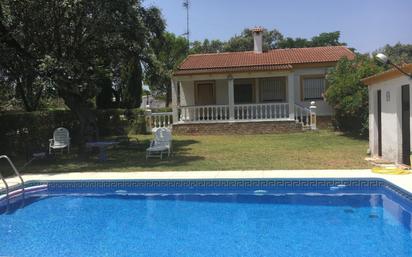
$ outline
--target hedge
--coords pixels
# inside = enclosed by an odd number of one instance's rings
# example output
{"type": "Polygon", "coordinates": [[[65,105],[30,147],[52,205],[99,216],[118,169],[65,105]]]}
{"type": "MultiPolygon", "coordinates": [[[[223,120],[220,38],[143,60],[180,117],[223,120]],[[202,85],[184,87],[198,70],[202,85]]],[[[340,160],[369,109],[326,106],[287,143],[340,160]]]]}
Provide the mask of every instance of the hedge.
{"type": "MultiPolygon", "coordinates": [[[[0,154],[6,154],[12,156],[24,154],[28,157],[34,152],[39,151],[45,151],[48,149],[49,139],[52,138],[53,131],[58,127],[65,127],[70,131],[71,141],[73,145],[78,144],[79,140],[78,134],[79,130],[79,122],[72,112],[65,110],[55,110],[51,111],[25,112],[16,112],[0,113],[0,154]]],[[[107,109],[103,110],[95,110],[100,136],[115,136],[126,135],[130,133],[138,134],[144,133],[146,128],[144,116],[144,111],[139,109],[128,110],[122,109],[107,109]]]]}

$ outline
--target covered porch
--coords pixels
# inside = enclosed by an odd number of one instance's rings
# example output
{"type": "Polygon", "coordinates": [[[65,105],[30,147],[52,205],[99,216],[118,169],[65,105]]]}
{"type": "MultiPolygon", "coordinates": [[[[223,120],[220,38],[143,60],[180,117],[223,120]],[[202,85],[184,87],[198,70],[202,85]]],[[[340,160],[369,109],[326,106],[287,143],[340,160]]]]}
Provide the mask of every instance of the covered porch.
{"type": "Polygon", "coordinates": [[[257,73],[254,75],[250,73],[233,75],[207,76],[189,76],[175,77],[172,82],[173,124],[235,122],[283,121],[295,121],[305,123],[302,125],[310,125],[310,118],[314,111],[307,107],[295,103],[295,78],[293,72],[272,74],[273,72],[267,74],[257,73]]]}

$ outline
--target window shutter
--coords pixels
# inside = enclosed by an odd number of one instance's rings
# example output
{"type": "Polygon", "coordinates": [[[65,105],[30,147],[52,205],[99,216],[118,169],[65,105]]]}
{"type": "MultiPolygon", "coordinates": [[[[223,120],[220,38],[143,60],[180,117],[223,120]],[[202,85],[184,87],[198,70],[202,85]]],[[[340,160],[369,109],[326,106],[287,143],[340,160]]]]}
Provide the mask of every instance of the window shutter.
{"type": "Polygon", "coordinates": [[[318,78],[304,78],[303,81],[303,88],[304,100],[316,100],[323,99],[323,94],[325,90],[325,78],[321,77],[316,77],[318,78]]]}
{"type": "Polygon", "coordinates": [[[285,101],[286,97],[286,86],[285,79],[283,78],[264,78],[259,80],[260,91],[261,93],[261,98],[263,102],[276,101],[285,101]]]}

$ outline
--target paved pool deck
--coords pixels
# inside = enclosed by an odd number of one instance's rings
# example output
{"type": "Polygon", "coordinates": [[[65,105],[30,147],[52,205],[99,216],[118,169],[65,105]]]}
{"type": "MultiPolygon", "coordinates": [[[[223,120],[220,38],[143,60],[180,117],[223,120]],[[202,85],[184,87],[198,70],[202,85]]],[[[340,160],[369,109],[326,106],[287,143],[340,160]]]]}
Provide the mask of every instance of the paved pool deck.
{"type": "MultiPolygon", "coordinates": [[[[354,169],[350,170],[256,170],[234,171],[182,171],[178,172],[174,171],[151,172],[77,172],[53,174],[23,174],[24,181],[43,180],[103,180],[126,179],[232,179],[236,178],[245,179],[274,178],[382,178],[412,193],[412,174],[404,175],[396,175],[378,174],[374,173],[369,169],[354,169]]],[[[8,185],[14,185],[19,182],[18,178],[7,178],[8,185]]],[[[2,184],[0,188],[4,187],[2,184]]]]}

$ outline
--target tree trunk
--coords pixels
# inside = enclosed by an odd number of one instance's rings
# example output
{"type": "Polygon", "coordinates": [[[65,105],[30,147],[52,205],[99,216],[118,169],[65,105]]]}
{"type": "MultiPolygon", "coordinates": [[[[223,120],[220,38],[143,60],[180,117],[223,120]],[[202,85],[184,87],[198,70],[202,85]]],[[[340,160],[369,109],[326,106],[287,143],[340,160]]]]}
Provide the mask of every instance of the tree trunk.
{"type": "Polygon", "coordinates": [[[65,93],[60,95],[64,99],[65,103],[76,116],[78,119],[80,124],[79,139],[79,152],[83,153],[85,149],[85,143],[89,141],[96,141],[99,137],[99,133],[97,123],[97,118],[94,112],[89,108],[90,104],[86,101],[79,95],[71,93],[65,93]]]}
{"type": "Polygon", "coordinates": [[[30,71],[27,71],[25,75],[21,77],[16,79],[16,91],[17,95],[21,98],[24,107],[27,112],[36,111],[38,108],[41,96],[43,91],[43,87],[39,85],[39,89],[38,87],[36,93],[36,88],[34,88],[34,83],[35,77],[34,79],[35,74],[34,73],[30,73],[30,71]]]}
{"type": "Polygon", "coordinates": [[[171,84],[169,81],[166,85],[166,92],[165,107],[169,107],[170,106],[171,98],[171,84]]]}

